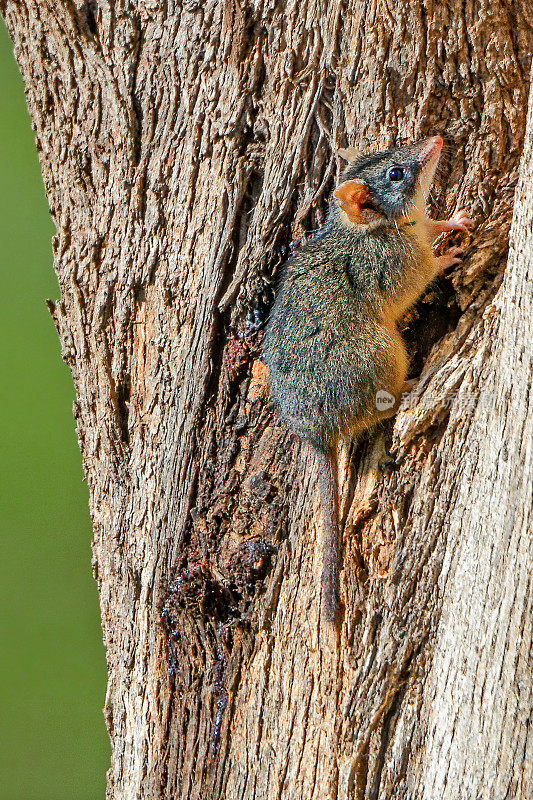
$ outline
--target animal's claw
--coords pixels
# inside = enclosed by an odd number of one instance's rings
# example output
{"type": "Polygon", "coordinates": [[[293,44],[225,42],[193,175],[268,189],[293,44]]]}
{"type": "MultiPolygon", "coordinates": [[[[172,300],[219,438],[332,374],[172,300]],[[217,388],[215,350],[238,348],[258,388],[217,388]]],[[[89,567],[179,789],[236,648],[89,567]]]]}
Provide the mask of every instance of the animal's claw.
{"type": "Polygon", "coordinates": [[[452,266],[455,266],[462,263],[462,257],[463,248],[456,246],[452,247],[440,256],[436,258],[436,265],[439,272],[441,272],[452,266]]]}
{"type": "Polygon", "coordinates": [[[454,229],[466,231],[470,230],[474,227],[475,223],[466,210],[463,209],[453,216],[449,221],[450,224],[455,226],[454,229]]]}

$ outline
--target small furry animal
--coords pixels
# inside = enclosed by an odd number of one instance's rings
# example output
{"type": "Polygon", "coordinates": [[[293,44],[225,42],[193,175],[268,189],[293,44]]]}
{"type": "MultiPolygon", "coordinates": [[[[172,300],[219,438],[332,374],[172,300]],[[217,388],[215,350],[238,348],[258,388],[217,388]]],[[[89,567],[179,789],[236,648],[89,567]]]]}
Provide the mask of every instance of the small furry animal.
{"type": "Polygon", "coordinates": [[[437,136],[405,146],[353,158],[351,153],[344,157],[351,161],[333,195],[325,226],[284,267],[279,288],[265,331],[263,357],[270,371],[271,391],[285,424],[311,445],[318,459],[324,534],[323,551],[322,606],[325,618],[334,624],[338,621],[340,554],[336,450],[340,440],[354,437],[396,412],[401,394],[412,387],[406,381],[409,359],[396,322],[440,271],[460,262],[461,248],[453,247],[437,259],[432,252],[432,243],[442,231],[466,231],[474,224],[464,210],[448,221],[431,221],[424,208],[443,145],[443,137],[437,136]],[[378,399],[381,391],[393,396],[390,408],[380,409],[378,399]]]}

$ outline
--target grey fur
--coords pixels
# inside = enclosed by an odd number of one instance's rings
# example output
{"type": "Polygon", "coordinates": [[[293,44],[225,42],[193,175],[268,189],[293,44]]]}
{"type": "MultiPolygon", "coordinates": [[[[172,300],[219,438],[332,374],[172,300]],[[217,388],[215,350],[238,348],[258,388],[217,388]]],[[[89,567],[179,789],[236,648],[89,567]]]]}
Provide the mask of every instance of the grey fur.
{"type": "Polygon", "coordinates": [[[266,329],[263,348],[264,359],[270,371],[272,395],[287,425],[318,448],[327,449],[340,436],[349,435],[354,420],[375,415],[375,395],[379,388],[386,388],[395,382],[391,377],[396,365],[391,362],[390,344],[379,321],[383,297],[392,297],[401,291],[403,273],[410,268],[415,268],[419,255],[417,241],[409,228],[392,222],[369,231],[343,225],[337,220],[338,210],[334,204],[324,229],[285,265],[277,296],[266,329]]]}

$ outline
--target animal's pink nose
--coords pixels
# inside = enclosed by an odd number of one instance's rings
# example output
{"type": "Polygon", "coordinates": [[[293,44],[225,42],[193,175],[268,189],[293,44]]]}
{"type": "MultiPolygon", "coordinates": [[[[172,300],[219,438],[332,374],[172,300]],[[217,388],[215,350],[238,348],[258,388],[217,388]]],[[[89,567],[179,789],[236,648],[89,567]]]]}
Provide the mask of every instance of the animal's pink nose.
{"type": "Polygon", "coordinates": [[[418,154],[418,159],[421,165],[424,167],[431,164],[435,166],[440,156],[440,155],[444,142],[443,137],[439,135],[426,139],[418,154]]]}

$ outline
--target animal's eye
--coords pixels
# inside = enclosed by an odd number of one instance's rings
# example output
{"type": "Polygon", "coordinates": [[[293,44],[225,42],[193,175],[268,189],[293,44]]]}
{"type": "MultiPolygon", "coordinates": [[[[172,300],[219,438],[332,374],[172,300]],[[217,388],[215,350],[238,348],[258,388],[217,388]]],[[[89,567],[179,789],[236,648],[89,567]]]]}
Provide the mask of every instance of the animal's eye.
{"type": "Polygon", "coordinates": [[[396,182],[403,180],[404,176],[404,169],[401,167],[393,167],[388,171],[388,176],[391,181],[396,182]]]}

